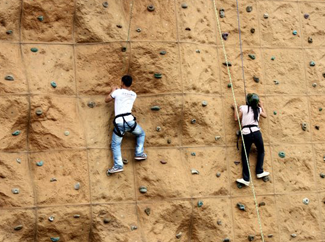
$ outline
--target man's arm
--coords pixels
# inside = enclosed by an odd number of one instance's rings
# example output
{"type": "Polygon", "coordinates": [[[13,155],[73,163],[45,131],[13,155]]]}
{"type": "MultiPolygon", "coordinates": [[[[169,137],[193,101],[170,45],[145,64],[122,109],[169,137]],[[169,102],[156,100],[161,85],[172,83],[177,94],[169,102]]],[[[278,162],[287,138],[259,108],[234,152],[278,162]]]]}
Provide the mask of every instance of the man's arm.
{"type": "Polygon", "coordinates": [[[107,95],[105,99],[105,103],[111,102],[114,98],[112,97],[112,93],[119,88],[117,86],[113,86],[115,87],[112,87],[111,92],[107,95]]]}

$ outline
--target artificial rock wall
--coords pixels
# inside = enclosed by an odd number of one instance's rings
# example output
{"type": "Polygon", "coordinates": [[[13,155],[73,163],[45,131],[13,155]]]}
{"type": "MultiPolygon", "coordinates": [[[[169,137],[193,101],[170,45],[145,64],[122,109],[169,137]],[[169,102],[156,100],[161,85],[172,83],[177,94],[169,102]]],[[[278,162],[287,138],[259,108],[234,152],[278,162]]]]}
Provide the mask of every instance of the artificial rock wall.
{"type": "MultiPolygon", "coordinates": [[[[212,0],[108,0],[106,5],[105,0],[0,0],[0,242],[32,241],[99,242],[109,241],[152,242],[183,241],[261,241],[252,194],[249,188],[238,189],[234,181],[241,176],[240,155],[236,148],[236,124],[233,120],[231,105],[233,101],[219,35],[212,0]],[[128,160],[124,172],[107,177],[106,170],[113,164],[110,143],[112,131],[113,103],[105,104],[103,99],[113,85],[119,84],[121,76],[129,72],[135,79],[133,88],[139,94],[133,111],[147,134],[145,148],[149,158],[143,162],[133,161],[134,139],[128,135],[123,142],[123,157],[128,160]],[[139,193],[139,186],[147,187],[147,193],[139,193]],[[245,205],[246,211],[238,210],[237,203],[245,205]],[[151,110],[151,106],[161,106],[159,111],[151,110]],[[154,5],[154,11],[148,11],[148,5],[154,5]],[[192,169],[198,170],[200,174],[192,174],[192,169]],[[163,74],[160,79],[155,78],[155,74],[163,74]]],[[[325,63],[324,38],[325,2],[309,0],[274,1],[260,0],[239,0],[239,7],[243,53],[243,66],[241,61],[236,0],[216,0],[218,10],[224,9],[225,17],[220,19],[222,32],[230,34],[225,42],[237,101],[243,104],[245,91],[260,93],[269,117],[261,122],[266,151],[265,169],[271,172],[270,181],[254,180],[265,240],[287,242],[325,241],[324,227],[325,197],[325,136],[324,132],[325,106],[325,63]],[[278,152],[285,152],[285,158],[279,158],[278,152]],[[303,203],[304,197],[309,199],[309,205],[303,203]],[[246,11],[247,6],[253,7],[251,12],[246,11]],[[306,130],[302,130],[302,123],[306,123],[306,130]],[[242,67],[245,75],[245,84],[243,80],[242,67]]],[[[251,155],[253,177],[256,152],[253,148],[251,155]]]]}

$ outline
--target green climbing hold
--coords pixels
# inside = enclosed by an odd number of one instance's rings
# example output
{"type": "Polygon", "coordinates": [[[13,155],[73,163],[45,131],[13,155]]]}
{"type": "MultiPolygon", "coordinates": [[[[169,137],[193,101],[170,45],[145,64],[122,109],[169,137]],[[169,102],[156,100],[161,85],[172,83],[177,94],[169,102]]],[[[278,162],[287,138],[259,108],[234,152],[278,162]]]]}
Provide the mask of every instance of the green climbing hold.
{"type": "Polygon", "coordinates": [[[274,61],[275,59],[274,55],[273,57],[272,55],[271,60],[274,61]]]}
{"type": "Polygon", "coordinates": [[[44,17],[42,16],[38,16],[37,18],[41,23],[44,19],[44,17]]]}
{"type": "Polygon", "coordinates": [[[266,176],[261,179],[265,182],[268,182],[270,180],[269,177],[270,176],[266,176]]]}
{"type": "Polygon", "coordinates": [[[253,241],[255,239],[254,235],[249,235],[248,237],[248,241],[253,241]]]}
{"type": "Polygon", "coordinates": [[[293,33],[293,35],[297,35],[298,32],[295,30],[291,33],[293,33]]]}
{"type": "Polygon", "coordinates": [[[200,53],[201,52],[198,48],[196,51],[196,53],[200,53]]]}
{"type": "Polygon", "coordinates": [[[246,9],[247,12],[252,12],[253,8],[252,6],[247,6],[246,9]]]}
{"type": "Polygon", "coordinates": [[[76,190],[79,190],[81,185],[80,184],[78,181],[74,186],[75,191],[76,190]]]}
{"type": "Polygon", "coordinates": [[[310,61],[310,66],[312,67],[316,65],[314,61],[310,61]]]}
{"type": "Polygon", "coordinates": [[[230,83],[226,86],[229,88],[233,87],[232,86],[232,84],[230,83]]]}
{"type": "Polygon", "coordinates": [[[161,79],[162,78],[162,74],[160,73],[155,73],[154,76],[156,79],[161,79]]]}
{"type": "Polygon", "coordinates": [[[203,205],[203,201],[198,201],[197,205],[198,207],[202,207],[203,205]]]}
{"type": "Polygon", "coordinates": [[[167,52],[164,50],[163,49],[160,53],[160,55],[166,55],[167,52]]]}
{"type": "Polygon", "coordinates": [[[317,83],[313,83],[312,86],[315,88],[317,85],[317,83]]]}
{"type": "Polygon", "coordinates": [[[51,237],[51,241],[54,242],[56,242],[60,240],[60,237],[51,237]]]}
{"type": "Polygon", "coordinates": [[[215,136],[215,141],[219,141],[217,140],[221,139],[221,136],[215,136]]]}
{"type": "Polygon", "coordinates": [[[43,166],[44,162],[42,161],[38,161],[40,162],[36,162],[36,165],[40,167],[43,166]]]}
{"type": "Polygon", "coordinates": [[[221,9],[220,8],[219,13],[220,18],[224,18],[225,16],[225,9],[221,9]]]}
{"type": "Polygon", "coordinates": [[[255,58],[257,57],[253,54],[249,54],[248,56],[253,60],[257,59],[255,58]]]}
{"type": "Polygon", "coordinates": [[[12,135],[14,136],[18,136],[20,133],[21,135],[21,131],[19,130],[17,130],[13,132],[12,135]]]}
{"type": "Polygon", "coordinates": [[[281,151],[278,153],[279,158],[280,157],[281,158],[285,158],[285,153],[281,151]]]}
{"type": "Polygon", "coordinates": [[[38,52],[38,49],[34,47],[30,49],[32,52],[38,52]]]}
{"type": "Polygon", "coordinates": [[[64,135],[67,136],[69,136],[70,132],[68,131],[64,131],[64,135]]]}
{"type": "Polygon", "coordinates": [[[58,87],[57,86],[56,82],[52,81],[51,84],[52,87],[54,88],[58,87]]]}
{"type": "Polygon", "coordinates": [[[239,203],[237,203],[237,206],[239,210],[245,211],[245,206],[243,204],[239,203]]]}
{"type": "Polygon", "coordinates": [[[15,229],[13,230],[17,231],[21,230],[23,227],[23,225],[19,225],[13,228],[15,229]]]}
{"type": "Polygon", "coordinates": [[[151,110],[155,111],[159,111],[161,109],[160,106],[153,106],[152,105],[151,110]]]}
{"type": "Polygon", "coordinates": [[[10,81],[14,81],[14,76],[12,75],[7,75],[6,77],[5,75],[5,80],[10,81]]]}
{"type": "Polygon", "coordinates": [[[148,217],[150,215],[151,211],[151,209],[150,208],[146,208],[144,211],[147,215],[148,217]]]}
{"type": "Polygon", "coordinates": [[[148,5],[150,6],[147,6],[148,11],[152,12],[153,10],[154,12],[155,8],[153,5],[148,5]]]}
{"type": "Polygon", "coordinates": [[[147,188],[145,186],[141,186],[139,189],[140,192],[143,193],[147,193],[147,188]]]}
{"type": "Polygon", "coordinates": [[[191,156],[196,156],[196,154],[197,153],[193,152],[192,151],[191,156]]]}
{"type": "Polygon", "coordinates": [[[237,182],[236,181],[237,188],[240,189],[244,186],[240,183],[238,182],[237,182]]]}
{"type": "Polygon", "coordinates": [[[306,131],[307,129],[307,123],[303,122],[301,125],[303,131],[306,131]]]}
{"type": "Polygon", "coordinates": [[[254,76],[253,79],[256,83],[259,83],[260,79],[258,77],[254,76]]]}
{"type": "Polygon", "coordinates": [[[324,110],[320,107],[319,110],[320,111],[324,110]]]}
{"type": "Polygon", "coordinates": [[[277,112],[275,111],[272,113],[275,115],[277,115],[277,112]]]}
{"type": "Polygon", "coordinates": [[[89,101],[87,104],[88,107],[93,108],[97,105],[96,104],[94,101],[89,101]]]}
{"type": "Polygon", "coordinates": [[[6,33],[8,35],[10,35],[14,32],[11,30],[7,30],[6,33]]]}
{"type": "Polygon", "coordinates": [[[231,62],[223,62],[223,65],[226,66],[232,66],[231,62]]]}

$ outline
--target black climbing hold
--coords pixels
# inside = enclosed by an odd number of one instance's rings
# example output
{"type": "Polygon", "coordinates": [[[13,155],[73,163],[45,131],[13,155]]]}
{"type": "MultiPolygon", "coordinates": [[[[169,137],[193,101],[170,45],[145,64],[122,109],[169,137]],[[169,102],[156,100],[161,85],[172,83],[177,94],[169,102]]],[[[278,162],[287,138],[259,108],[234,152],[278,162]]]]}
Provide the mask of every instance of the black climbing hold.
{"type": "Polygon", "coordinates": [[[155,8],[153,5],[148,5],[150,6],[147,6],[148,11],[152,12],[153,10],[154,12],[155,8]]]}
{"type": "Polygon", "coordinates": [[[248,237],[248,241],[252,241],[256,238],[252,235],[249,235],[248,237]]]}
{"type": "Polygon", "coordinates": [[[160,52],[160,55],[165,55],[167,52],[164,50],[160,52]]]}
{"type": "Polygon", "coordinates": [[[161,79],[162,78],[162,74],[160,73],[155,73],[154,76],[156,79],[161,79]]]}
{"type": "Polygon", "coordinates": [[[248,55],[250,59],[251,58],[253,60],[257,59],[256,58],[254,54],[250,54],[248,55]]]}
{"type": "Polygon", "coordinates": [[[225,40],[227,40],[229,35],[229,33],[225,32],[227,33],[222,33],[222,38],[225,40]]]}
{"type": "Polygon", "coordinates": [[[224,9],[220,9],[219,12],[219,14],[220,18],[224,18],[225,16],[225,10],[224,9]]]}
{"type": "Polygon", "coordinates": [[[192,119],[191,122],[191,124],[195,124],[196,123],[196,119],[192,119]]]}
{"type": "Polygon", "coordinates": [[[139,189],[140,192],[143,193],[147,193],[147,188],[145,186],[141,186],[139,189]]]}
{"type": "Polygon", "coordinates": [[[308,37],[308,43],[313,43],[313,39],[310,37],[308,37]]]}
{"type": "Polygon", "coordinates": [[[148,217],[150,215],[151,209],[150,208],[146,208],[144,211],[147,215],[148,217]]]}
{"type": "Polygon", "coordinates": [[[322,75],[325,79],[325,73],[324,73],[322,75]]]}
{"type": "Polygon", "coordinates": [[[260,79],[258,77],[254,76],[253,79],[256,83],[259,83],[260,79]]]}
{"type": "Polygon", "coordinates": [[[152,105],[151,110],[155,111],[159,111],[161,109],[160,106],[153,106],[152,105]]]}
{"type": "Polygon", "coordinates": [[[10,35],[14,32],[11,30],[7,30],[6,33],[8,35],[10,35]]]}
{"type": "Polygon", "coordinates": [[[89,101],[87,104],[88,107],[93,108],[95,107],[96,103],[92,101],[89,101]]]}
{"type": "Polygon", "coordinates": [[[208,102],[206,101],[202,101],[202,105],[203,107],[207,106],[208,102]]]}
{"type": "Polygon", "coordinates": [[[122,28],[122,25],[118,25],[120,24],[116,25],[117,28],[122,28]]]}
{"type": "Polygon", "coordinates": [[[13,132],[12,134],[13,136],[17,136],[22,132],[20,130],[17,130],[13,132]]]}
{"type": "Polygon", "coordinates": [[[298,236],[294,233],[292,234],[291,235],[292,238],[294,238],[298,236]]]}
{"type": "Polygon", "coordinates": [[[222,136],[215,136],[215,140],[218,141],[221,137],[222,136]]]}
{"type": "Polygon", "coordinates": [[[103,2],[102,4],[104,8],[108,8],[109,5],[107,1],[103,2]]]}
{"type": "Polygon", "coordinates": [[[239,210],[246,211],[245,208],[245,206],[243,204],[239,203],[237,203],[237,206],[239,210]]]}
{"type": "Polygon", "coordinates": [[[12,75],[7,75],[6,77],[5,75],[5,80],[10,81],[14,81],[14,76],[12,75]]]}
{"type": "Polygon", "coordinates": [[[303,122],[301,125],[303,131],[306,131],[307,129],[307,123],[303,122]]]}
{"type": "Polygon", "coordinates": [[[316,125],[315,128],[317,130],[321,129],[320,128],[320,126],[316,125]]]}
{"type": "Polygon", "coordinates": [[[171,144],[171,139],[167,139],[167,143],[170,144],[171,144]]]}
{"type": "Polygon", "coordinates": [[[137,32],[141,33],[140,32],[142,31],[141,28],[137,28],[136,31],[137,32]]]}
{"type": "Polygon", "coordinates": [[[317,85],[317,83],[313,83],[312,86],[315,88],[317,85]]]}
{"type": "Polygon", "coordinates": [[[30,49],[31,51],[35,53],[36,52],[38,52],[38,49],[33,47],[33,48],[30,49]]]}
{"type": "Polygon", "coordinates": [[[309,18],[309,14],[305,13],[307,14],[304,14],[304,18],[307,19],[309,18]]]}
{"type": "Polygon", "coordinates": [[[253,35],[255,32],[255,28],[251,28],[250,31],[253,35]]]}
{"type": "Polygon", "coordinates": [[[218,220],[217,223],[218,225],[222,225],[222,221],[220,220],[218,220]]]}
{"type": "Polygon", "coordinates": [[[252,12],[253,8],[252,6],[247,6],[246,9],[247,12],[252,12]]]}
{"type": "Polygon", "coordinates": [[[41,23],[44,19],[44,17],[42,16],[38,16],[37,18],[41,23]]]}
{"type": "Polygon", "coordinates": [[[103,222],[106,224],[110,223],[111,221],[112,220],[108,218],[104,218],[103,222]]]}
{"type": "Polygon", "coordinates": [[[264,19],[268,19],[269,15],[266,13],[263,15],[264,19]]]}
{"type": "Polygon", "coordinates": [[[219,172],[217,172],[216,176],[219,177],[221,176],[221,173],[219,172]]]}
{"type": "Polygon", "coordinates": [[[323,178],[325,178],[325,174],[324,173],[320,173],[320,177],[323,178]]]}
{"type": "Polygon", "coordinates": [[[72,217],[76,218],[80,218],[81,216],[78,214],[76,214],[72,217]]]}
{"type": "Polygon", "coordinates": [[[137,226],[132,225],[130,229],[131,229],[131,231],[137,230],[137,226]]]}
{"type": "Polygon", "coordinates": [[[223,62],[223,65],[226,66],[232,66],[231,62],[223,62]]]}
{"type": "Polygon", "coordinates": [[[268,182],[269,181],[269,177],[267,176],[266,176],[261,179],[265,182],[268,182]]]}
{"type": "Polygon", "coordinates": [[[121,51],[124,52],[126,52],[127,48],[125,47],[121,47],[121,51]]]}
{"type": "Polygon", "coordinates": [[[179,239],[181,238],[182,234],[182,232],[181,232],[177,234],[176,233],[176,238],[179,239]]]}
{"type": "Polygon", "coordinates": [[[128,160],[126,159],[121,160],[123,161],[123,164],[128,164],[128,160]]]}
{"type": "Polygon", "coordinates": [[[240,161],[234,161],[234,163],[236,166],[240,164],[240,161]]]}
{"type": "Polygon", "coordinates": [[[160,163],[163,164],[167,164],[167,161],[163,160],[161,160],[160,163]]]}
{"type": "Polygon", "coordinates": [[[185,30],[190,31],[191,31],[191,28],[187,27],[186,26],[185,30]]]}
{"type": "Polygon", "coordinates": [[[232,84],[230,83],[226,86],[229,88],[233,87],[232,86],[232,84]]]}
{"type": "Polygon", "coordinates": [[[230,239],[228,238],[226,238],[222,241],[225,242],[230,242],[230,239]]]}
{"type": "Polygon", "coordinates": [[[56,178],[52,178],[51,177],[50,182],[54,182],[58,180],[56,178]]]}
{"type": "Polygon", "coordinates": [[[258,205],[259,207],[264,206],[267,204],[264,202],[260,202],[258,205]]]}
{"type": "Polygon", "coordinates": [[[180,6],[184,9],[188,8],[188,5],[185,3],[184,3],[180,6]]]}
{"type": "Polygon", "coordinates": [[[23,225],[19,225],[13,228],[15,229],[13,230],[17,231],[21,230],[23,227],[23,225]]]}
{"type": "Polygon", "coordinates": [[[39,116],[43,114],[41,113],[43,113],[41,109],[37,109],[36,112],[36,114],[39,116]]]}
{"type": "Polygon", "coordinates": [[[275,85],[279,85],[281,83],[277,80],[274,80],[275,85]]]}
{"type": "Polygon", "coordinates": [[[273,234],[268,234],[267,236],[268,238],[272,238],[273,236],[273,234]]]}

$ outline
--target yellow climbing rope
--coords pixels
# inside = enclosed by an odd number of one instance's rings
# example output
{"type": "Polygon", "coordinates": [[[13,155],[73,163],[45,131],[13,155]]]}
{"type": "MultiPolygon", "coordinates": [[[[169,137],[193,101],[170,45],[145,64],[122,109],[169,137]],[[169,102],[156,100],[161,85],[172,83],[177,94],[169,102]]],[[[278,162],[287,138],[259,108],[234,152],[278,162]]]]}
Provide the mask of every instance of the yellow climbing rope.
{"type": "MultiPolygon", "coordinates": [[[[261,220],[256,197],[256,194],[251,174],[248,157],[242,132],[241,133],[242,140],[243,144],[243,147],[245,155],[248,168],[251,185],[257,215],[262,241],[264,242],[264,236],[262,228],[261,220]]],[[[219,36],[223,47],[223,51],[225,59],[225,62],[228,63],[228,60],[226,51],[222,35],[219,18],[217,10],[216,2],[217,1],[213,0],[214,9],[217,21],[219,33],[219,36]]],[[[236,114],[238,118],[238,122],[240,130],[242,130],[241,122],[240,121],[238,109],[234,90],[229,66],[228,64],[226,65],[230,83],[235,107],[236,114]]]]}

